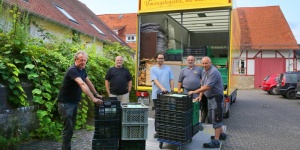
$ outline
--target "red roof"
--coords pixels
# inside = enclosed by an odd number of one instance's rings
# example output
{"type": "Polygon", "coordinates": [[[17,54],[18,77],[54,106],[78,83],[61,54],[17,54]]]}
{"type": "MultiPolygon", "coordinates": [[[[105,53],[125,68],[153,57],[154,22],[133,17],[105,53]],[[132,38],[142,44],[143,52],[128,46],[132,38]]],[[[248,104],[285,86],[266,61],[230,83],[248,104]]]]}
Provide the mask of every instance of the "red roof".
{"type": "MultiPolygon", "coordinates": [[[[126,40],[126,34],[132,34],[136,35],[137,29],[137,14],[135,13],[130,13],[126,14],[110,14],[98,15],[99,18],[108,25],[111,29],[116,30],[118,30],[120,38],[121,37],[125,42],[126,40]]],[[[129,44],[132,49],[136,49],[136,42],[127,43],[129,44]]]]}
{"type": "MultiPolygon", "coordinates": [[[[6,2],[13,5],[16,4],[22,9],[29,12],[34,15],[48,20],[66,27],[88,35],[92,37],[95,37],[100,40],[105,41],[120,42],[111,34],[116,34],[104,23],[84,4],[77,0],[30,0],[27,2],[20,0],[6,0],[6,2]],[[71,16],[75,19],[77,23],[69,20],[61,11],[56,8],[56,5],[63,9],[71,16]],[[96,27],[102,31],[105,35],[98,32],[89,22],[92,22],[96,27]]],[[[125,42],[120,44],[128,46],[125,42]]]]}
{"type": "Polygon", "coordinates": [[[295,38],[279,6],[267,6],[265,7],[249,7],[237,8],[238,12],[241,31],[241,44],[242,48],[254,49],[259,50],[283,50],[300,49],[295,38]]]}

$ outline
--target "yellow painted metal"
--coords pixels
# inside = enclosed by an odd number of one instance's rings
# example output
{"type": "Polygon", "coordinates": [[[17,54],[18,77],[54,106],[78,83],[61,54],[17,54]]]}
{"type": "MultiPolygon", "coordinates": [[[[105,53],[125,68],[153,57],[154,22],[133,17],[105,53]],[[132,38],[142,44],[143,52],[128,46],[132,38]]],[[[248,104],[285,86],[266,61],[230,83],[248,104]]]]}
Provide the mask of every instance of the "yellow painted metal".
{"type": "Polygon", "coordinates": [[[231,0],[139,0],[139,8],[138,13],[145,13],[162,12],[169,11],[188,10],[196,9],[209,8],[228,7],[232,7],[232,5],[231,0]]]}

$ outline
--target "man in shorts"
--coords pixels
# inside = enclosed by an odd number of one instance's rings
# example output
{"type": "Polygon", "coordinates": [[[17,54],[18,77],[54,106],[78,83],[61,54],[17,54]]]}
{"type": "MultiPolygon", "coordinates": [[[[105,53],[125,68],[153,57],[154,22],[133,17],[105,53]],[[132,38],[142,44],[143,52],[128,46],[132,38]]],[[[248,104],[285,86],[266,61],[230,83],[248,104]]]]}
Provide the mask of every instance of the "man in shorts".
{"type": "Polygon", "coordinates": [[[223,131],[222,125],[224,124],[222,123],[223,115],[224,98],[223,91],[223,83],[221,75],[217,68],[213,66],[210,58],[208,57],[203,57],[201,62],[204,69],[204,72],[202,78],[202,84],[201,88],[197,89],[198,90],[188,92],[188,94],[202,93],[202,91],[207,98],[208,100],[208,114],[209,118],[212,123],[215,130],[215,136],[211,136],[212,141],[208,143],[204,143],[203,146],[205,148],[219,148],[220,146],[220,140],[226,140],[226,135],[223,131]]]}

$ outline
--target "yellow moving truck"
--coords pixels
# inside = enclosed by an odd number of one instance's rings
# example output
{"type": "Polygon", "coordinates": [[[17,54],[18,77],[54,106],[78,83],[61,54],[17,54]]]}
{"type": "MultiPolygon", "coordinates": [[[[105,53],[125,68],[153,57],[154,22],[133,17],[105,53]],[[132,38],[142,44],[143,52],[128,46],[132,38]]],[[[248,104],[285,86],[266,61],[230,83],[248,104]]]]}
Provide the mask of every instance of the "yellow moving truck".
{"type": "Polygon", "coordinates": [[[201,58],[208,55],[212,60],[213,65],[217,67],[221,73],[224,84],[224,92],[226,99],[224,113],[224,117],[228,119],[230,112],[230,104],[235,102],[237,95],[237,83],[232,74],[233,70],[233,60],[240,57],[239,43],[240,35],[237,16],[235,10],[233,9],[231,0],[139,0],[139,5],[137,29],[136,74],[136,80],[135,85],[137,92],[138,100],[146,104],[151,100],[151,93],[150,68],[156,64],[154,57],[158,50],[166,53],[164,64],[168,65],[172,68],[174,75],[174,84],[176,88],[179,75],[180,69],[186,65],[186,58],[189,54],[195,56],[197,65],[201,66],[201,58]]]}

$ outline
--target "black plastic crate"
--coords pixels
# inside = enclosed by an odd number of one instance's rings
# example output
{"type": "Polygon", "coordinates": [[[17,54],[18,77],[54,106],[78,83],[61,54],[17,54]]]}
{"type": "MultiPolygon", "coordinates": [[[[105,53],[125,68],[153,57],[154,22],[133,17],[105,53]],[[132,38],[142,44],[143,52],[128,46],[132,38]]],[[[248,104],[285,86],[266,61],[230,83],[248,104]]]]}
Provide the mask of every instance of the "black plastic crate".
{"type": "Polygon", "coordinates": [[[192,97],[187,95],[182,95],[182,97],[175,97],[174,95],[170,94],[164,94],[166,95],[161,95],[157,96],[159,97],[157,101],[157,109],[161,110],[176,111],[186,111],[192,108],[193,106],[192,97]]]}
{"type": "Polygon", "coordinates": [[[205,46],[201,46],[197,47],[189,47],[184,49],[183,52],[183,56],[187,56],[192,55],[196,57],[199,56],[207,56],[207,47],[205,46]]]}
{"type": "Polygon", "coordinates": [[[106,139],[93,139],[92,142],[92,150],[119,150],[119,139],[112,138],[108,138],[106,139]]]}
{"type": "Polygon", "coordinates": [[[146,148],[146,140],[120,140],[120,147],[119,145],[120,150],[145,150],[146,148]]]}
{"type": "Polygon", "coordinates": [[[189,110],[185,112],[178,112],[166,111],[162,110],[156,113],[156,119],[157,123],[164,124],[170,124],[175,125],[180,127],[184,127],[188,125],[193,122],[192,113],[192,109],[189,110]]]}
{"type": "Polygon", "coordinates": [[[189,125],[185,127],[178,127],[170,125],[160,126],[157,129],[157,133],[159,138],[161,139],[184,143],[185,142],[192,138],[192,124],[189,125]]]}
{"type": "Polygon", "coordinates": [[[106,120],[121,119],[121,115],[122,111],[120,103],[120,101],[114,100],[108,100],[110,98],[103,98],[107,100],[104,100],[103,103],[103,105],[94,105],[94,112],[95,120],[106,120]]]}
{"type": "Polygon", "coordinates": [[[121,130],[122,126],[121,124],[121,120],[113,121],[97,121],[96,119],[95,124],[95,129],[94,136],[96,139],[113,138],[121,138],[121,130]]]}

